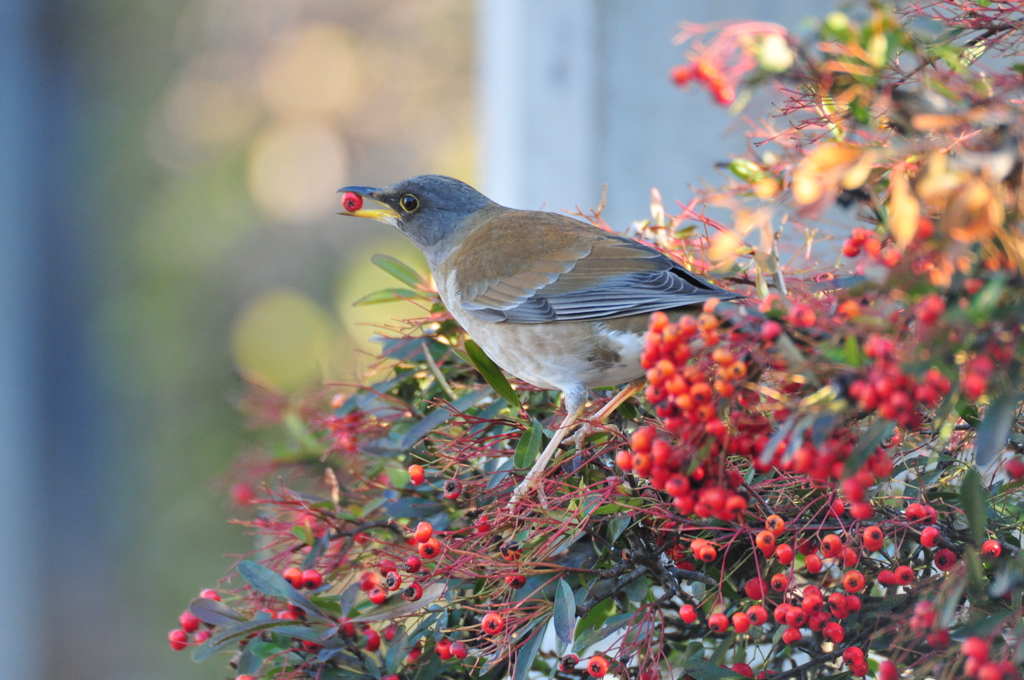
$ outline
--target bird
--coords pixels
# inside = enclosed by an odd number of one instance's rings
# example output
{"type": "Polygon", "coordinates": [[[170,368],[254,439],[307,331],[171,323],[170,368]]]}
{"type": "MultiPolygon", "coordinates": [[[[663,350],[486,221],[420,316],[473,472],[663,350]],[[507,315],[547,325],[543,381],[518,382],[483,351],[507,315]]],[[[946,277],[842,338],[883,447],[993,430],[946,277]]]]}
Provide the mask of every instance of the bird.
{"type": "Polygon", "coordinates": [[[463,181],[440,175],[420,175],[381,188],[342,186],[344,215],[375,219],[396,227],[422,251],[442,301],[455,320],[499,367],[527,384],[563,392],[566,415],[527,475],[512,494],[511,507],[539,484],[548,463],[583,412],[591,388],[628,385],[590,420],[600,422],[645,384],[641,359],[649,315],[660,310],[675,317],[699,311],[709,299],[728,300],[745,297],[711,284],[652,246],[560,213],[503,207],[463,181]],[[380,204],[383,208],[362,208],[364,198],[380,204]]]}

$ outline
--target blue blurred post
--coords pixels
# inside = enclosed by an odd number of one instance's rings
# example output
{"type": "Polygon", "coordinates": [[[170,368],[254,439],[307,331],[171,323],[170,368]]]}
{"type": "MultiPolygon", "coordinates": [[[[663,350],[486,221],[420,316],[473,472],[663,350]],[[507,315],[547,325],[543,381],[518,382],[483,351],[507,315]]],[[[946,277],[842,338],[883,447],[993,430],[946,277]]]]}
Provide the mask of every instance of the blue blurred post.
{"type": "Polygon", "coordinates": [[[478,0],[477,48],[477,90],[483,188],[494,200],[517,208],[554,210],[598,207],[603,185],[608,184],[608,205],[603,215],[612,227],[623,231],[633,220],[647,218],[651,187],[658,187],[671,213],[674,200],[688,200],[700,178],[713,179],[714,163],[744,151],[745,141],[739,134],[725,134],[736,118],[719,106],[698,86],[682,92],[667,81],[670,68],[682,61],[683,53],[671,41],[681,21],[704,23],[733,19],[773,21],[792,29],[805,17],[822,15],[822,4],[811,0],[734,0],[716,3],[681,0],[478,0]]]}
{"type": "Polygon", "coordinates": [[[48,571],[43,559],[42,537],[46,510],[41,502],[42,438],[42,384],[44,379],[42,329],[43,288],[40,223],[36,189],[42,170],[37,149],[43,138],[41,85],[33,50],[34,6],[29,0],[6,0],[0,4],[0,547],[0,599],[4,604],[4,614],[0,618],[0,655],[3,677],[33,680],[41,677],[42,640],[42,618],[46,610],[42,574],[48,571]]]}

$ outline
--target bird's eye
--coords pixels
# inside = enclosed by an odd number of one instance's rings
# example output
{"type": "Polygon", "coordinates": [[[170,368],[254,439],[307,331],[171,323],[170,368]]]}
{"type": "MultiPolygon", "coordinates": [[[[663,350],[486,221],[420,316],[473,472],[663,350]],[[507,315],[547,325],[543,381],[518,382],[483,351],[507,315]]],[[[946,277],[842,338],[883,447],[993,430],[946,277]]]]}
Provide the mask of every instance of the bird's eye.
{"type": "Polygon", "coordinates": [[[405,212],[410,213],[418,209],[419,205],[419,201],[413,194],[405,194],[399,201],[399,205],[405,212]]]}

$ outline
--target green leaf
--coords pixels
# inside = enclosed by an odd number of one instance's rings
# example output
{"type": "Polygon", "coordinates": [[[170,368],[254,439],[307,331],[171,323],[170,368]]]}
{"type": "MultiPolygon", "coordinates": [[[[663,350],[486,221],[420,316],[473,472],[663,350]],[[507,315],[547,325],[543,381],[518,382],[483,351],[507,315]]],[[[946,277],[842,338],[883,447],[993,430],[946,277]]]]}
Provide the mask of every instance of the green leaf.
{"type": "Polygon", "coordinates": [[[533,419],[530,426],[523,434],[517,444],[513,458],[513,467],[517,469],[525,469],[531,467],[540,450],[543,442],[543,428],[537,419],[533,419]]]}
{"type": "Polygon", "coordinates": [[[341,616],[347,617],[353,606],[360,592],[360,583],[353,583],[342,592],[339,597],[341,616]]]}
{"type": "Polygon", "coordinates": [[[961,506],[967,518],[971,534],[976,545],[980,545],[984,540],[986,534],[988,499],[981,477],[974,468],[969,468],[963,479],[960,495],[961,506]]]}
{"type": "Polygon", "coordinates": [[[414,642],[408,635],[404,626],[399,626],[395,636],[389,646],[385,661],[386,672],[390,674],[395,672],[407,656],[414,642]]]}
{"type": "Polygon", "coordinates": [[[395,288],[390,288],[374,292],[360,298],[353,302],[351,306],[364,306],[410,300],[429,300],[433,298],[423,293],[409,289],[395,288]]]}
{"type": "Polygon", "coordinates": [[[257,647],[261,645],[265,645],[275,650],[280,651],[276,646],[261,641],[259,637],[255,637],[246,644],[239,658],[236,670],[238,674],[243,674],[252,675],[257,673],[262,665],[262,660],[271,654],[260,656],[256,654],[257,647]]]}
{"type": "Polygon", "coordinates": [[[444,583],[437,582],[429,585],[423,589],[421,599],[410,603],[397,597],[394,602],[387,602],[364,615],[350,619],[354,623],[361,623],[385,620],[407,615],[426,607],[444,595],[446,588],[444,583]]]}
{"type": "Polygon", "coordinates": [[[301,607],[309,614],[322,620],[333,623],[327,615],[305,596],[297,591],[286,579],[263,565],[247,560],[238,564],[238,572],[253,588],[266,595],[286,599],[301,607]]]}
{"type": "Polygon", "coordinates": [[[576,607],[575,599],[571,588],[564,579],[559,579],[554,602],[553,618],[555,631],[557,638],[567,644],[572,643],[576,617],[575,613],[576,607]]]}
{"type": "Polygon", "coordinates": [[[969,425],[974,428],[978,428],[980,424],[979,412],[977,406],[962,397],[956,402],[956,410],[959,416],[969,425]]]}
{"type": "Polygon", "coordinates": [[[210,638],[209,643],[213,646],[219,646],[226,642],[232,641],[258,631],[295,626],[295,622],[288,620],[273,619],[269,618],[265,618],[255,619],[239,623],[219,631],[210,638]]]}
{"type": "Polygon", "coordinates": [[[223,641],[218,644],[213,644],[212,639],[195,648],[192,653],[192,657],[193,661],[200,663],[212,657],[221,652],[229,649],[233,650],[237,649],[234,639],[223,641]]]}
{"type": "Polygon", "coordinates": [[[975,451],[975,461],[978,466],[985,466],[1006,448],[1008,440],[1016,415],[1017,407],[1020,400],[1020,394],[1012,391],[996,398],[987,408],[977,433],[975,451]]]}
{"type": "Polygon", "coordinates": [[[649,580],[645,575],[635,579],[626,585],[623,591],[629,601],[638,603],[642,601],[649,591],[650,585],[649,580]]]}
{"type": "Polygon", "coordinates": [[[523,644],[516,656],[514,663],[514,669],[513,680],[527,680],[529,677],[529,672],[537,655],[544,636],[545,625],[538,625],[535,630],[533,637],[523,644]]]}
{"type": "Polygon", "coordinates": [[[712,655],[710,661],[714,664],[719,665],[725,662],[726,655],[733,646],[737,637],[737,633],[732,633],[721,640],[721,641],[715,651],[712,655]]]}
{"type": "Polygon", "coordinates": [[[847,459],[845,464],[844,475],[848,476],[856,473],[884,440],[891,436],[895,426],[894,422],[890,420],[880,420],[875,422],[865,435],[858,441],[853,451],[847,459]]]}
{"type": "Polygon", "coordinates": [[[605,622],[616,610],[614,602],[611,598],[605,598],[597,603],[577,624],[576,629],[576,637],[588,629],[598,630],[605,622]]]}
{"type": "Polygon", "coordinates": [[[420,421],[411,427],[404,436],[400,444],[401,450],[407,450],[416,444],[421,439],[432,431],[438,428],[458,413],[464,412],[482,400],[487,396],[486,390],[479,390],[465,394],[450,404],[450,409],[440,405],[430,412],[420,421]]]}
{"type": "Polygon", "coordinates": [[[600,629],[584,631],[581,635],[577,635],[573,645],[573,651],[577,654],[607,637],[617,630],[627,625],[634,617],[633,613],[626,612],[609,618],[605,621],[606,625],[600,629]]]}
{"type": "Polygon", "coordinates": [[[613,544],[629,526],[631,522],[631,518],[626,515],[619,515],[608,522],[608,543],[613,544]]]}
{"type": "Polygon", "coordinates": [[[857,338],[853,334],[846,336],[844,343],[844,359],[846,363],[853,367],[858,368],[864,365],[864,356],[859,345],[857,338]]]}
{"type": "Polygon", "coordinates": [[[390,256],[382,254],[376,254],[370,258],[372,263],[404,284],[411,287],[426,287],[427,283],[424,279],[418,272],[408,265],[390,256]]]}
{"type": "Polygon", "coordinates": [[[465,349],[471,364],[482,374],[484,378],[494,391],[516,409],[521,409],[521,403],[517,395],[500,369],[472,339],[466,339],[465,344],[465,349]]]}
{"type": "Polygon", "coordinates": [[[988,320],[992,313],[996,308],[1001,298],[1006,282],[1005,276],[994,276],[975,297],[970,304],[969,311],[970,316],[976,321],[983,322],[988,320]]]}
{"type": "Polygon", "coordinates": [[[241,621],[247,620],[245,616],[220,601],[206,598],[195,598],[190,603],[188,607],[189,612],[204,622],[216,626],[229,626],[241,621]]]}
{"type": "Polygon", "coordinates": [[[729,669],[722,668],[716,664],[704,659],[690,659],[683,665],[683,669],[697,680],[724,680],[744,677],[729,669]]]}

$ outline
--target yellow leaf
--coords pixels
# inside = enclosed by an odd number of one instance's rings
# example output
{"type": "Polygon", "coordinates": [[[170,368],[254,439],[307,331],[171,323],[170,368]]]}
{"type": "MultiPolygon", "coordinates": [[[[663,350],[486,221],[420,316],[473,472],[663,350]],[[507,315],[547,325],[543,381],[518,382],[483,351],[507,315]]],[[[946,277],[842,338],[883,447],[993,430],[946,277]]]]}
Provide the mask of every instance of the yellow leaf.
{"type": "Polygon", "coordinates": [[[821,145],[804,158],[793,173],[792,190],[797,204],[808,205],[814,203],[827,194],[838,192],[840,179],[845,175],[846,171],[860,160],[864,153],[864,149],[837,143],[829,143],[821,145]]]}
{"type": "Polygon", "coordinates": [[[892,171],[890,185],[889,215],[890,221],[890,231],[898,247],[904,249],[913,239],[917,232],[920,220],[920,205],[917,199],[910,190],[909,182],[902,166],[895,166],[892,171]]]}

